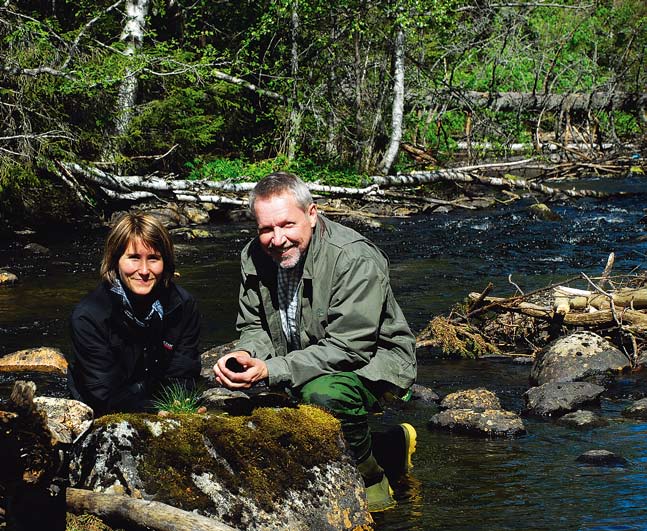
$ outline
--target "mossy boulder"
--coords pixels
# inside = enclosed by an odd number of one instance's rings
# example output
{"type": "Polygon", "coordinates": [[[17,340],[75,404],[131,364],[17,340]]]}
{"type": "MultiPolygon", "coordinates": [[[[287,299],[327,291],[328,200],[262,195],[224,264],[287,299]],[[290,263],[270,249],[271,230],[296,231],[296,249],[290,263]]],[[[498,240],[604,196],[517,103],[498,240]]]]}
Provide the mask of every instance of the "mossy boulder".
{"type": "Polygon", "coordinates": [[[368,528],[372,521],[367,509],[362,480],[347,451],[338,420],[322,410],[309,405],[296,408],[257,408],[250,416],[206,415],[175,415],[165,418],[142,414],[109,415],[96,420],[93,429],[76,448],[70,464],[70,479],[72,486],[103,492],[112,492],[159,501],[217,519],[237,528],[249,530],[332,530],[368,528]]]}

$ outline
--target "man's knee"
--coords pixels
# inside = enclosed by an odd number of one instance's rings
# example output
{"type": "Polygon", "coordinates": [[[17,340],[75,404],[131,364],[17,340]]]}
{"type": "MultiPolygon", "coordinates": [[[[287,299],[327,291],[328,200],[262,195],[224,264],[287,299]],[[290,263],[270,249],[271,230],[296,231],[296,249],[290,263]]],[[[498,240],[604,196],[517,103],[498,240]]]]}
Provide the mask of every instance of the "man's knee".
{"type": "Polygon", "coordinates": [[[338,373],[334,374],[321,376],[304,385],[301,391],[301,400],[305,403],[319,406],[339,415],[363,415],[367,414],[364,394],[361,388],[361,383],[354,373],[338,373]]]}

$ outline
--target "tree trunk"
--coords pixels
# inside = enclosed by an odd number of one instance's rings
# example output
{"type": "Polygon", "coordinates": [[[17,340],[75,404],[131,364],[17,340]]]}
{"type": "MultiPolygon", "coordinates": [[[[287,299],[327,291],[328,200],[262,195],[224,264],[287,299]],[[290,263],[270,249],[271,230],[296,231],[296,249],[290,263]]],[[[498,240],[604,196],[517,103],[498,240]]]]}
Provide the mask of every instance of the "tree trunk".
{"type": "Polygon", "coordinates": [[[301,122],[301,110],[299,106],[299,82],[298,78],[299,74],[299,59],[298,36],[299,29],[298,0],[293,0],[292,4],[291,21],[291,67],[292,89],[292,98],[289,122],[288,139],[287,154],[288,160],[294,160],[297,149],[297,140],[300,134],[301,122]]]}
{"type": "MultiPolygon", "coordinates": [[[[149,0],[128,0],[126,4],[126,19],[120,40],[127,43],[124,53],[131,61],[138,49],[142,47],[146,22],[146,18],[148,14],[150,5],[149,0]]],[[[126,133],[131,121],[139,87],[137,73],[132,66],[127,66],[124,78],[119,88],[115,111],[115,121],[113,125],[113,135],[117,138],[126,133]]],[[[105,161],[112,161],[119,150],[113,139],[109,139],[103,155],[105,161]]]]}
{"type": "Polygon", "coordinates": [[[539,112],[543,111],[573,113],[585,113],[591,110],[606,111],[613,111],[617,110],[631,112],[644,111],[647,106],[647,93],[599,92],[585,93],[553,94],[507,92],[444,91],[438,91],[431,95],[426,95],[422,98],[428,106],[439,100],[446,101],[451,100],[453,106],[469,110],[475,108],[488,108],[496,111],[511,112],[539,112]]]}
{"type": "Polygon", "coordinates": [[[404,89],[405,67],[404,61],[405,49],[405,36],[403,26],[398,24],[396,30],[394,42],[394,78],[392,112],[392,121],[391,136],[389,145],[383,159],[380,164],[378,171],[384,175],[388,174],[398,153],[400,143],[402,136],[402,128],[404,105],[404,89]]]}

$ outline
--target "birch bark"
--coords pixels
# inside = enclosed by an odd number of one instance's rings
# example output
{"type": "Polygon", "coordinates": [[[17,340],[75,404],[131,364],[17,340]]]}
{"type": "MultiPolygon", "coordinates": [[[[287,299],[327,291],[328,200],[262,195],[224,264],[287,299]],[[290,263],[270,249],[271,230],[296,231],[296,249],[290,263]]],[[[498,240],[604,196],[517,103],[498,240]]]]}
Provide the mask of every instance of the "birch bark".
{"type": "Polygon", "coordinates": [[[389,145],[381,162],[379,168],[380,173],[387,175],[398,153],[402,134],[402,128],[404,105],[404,87],[405,67],[404,62],[405,38],[404,29],[399,23],[395,31],[394,48],[394,79],[393,92],[392,115],[391,133],[389,145]]]}

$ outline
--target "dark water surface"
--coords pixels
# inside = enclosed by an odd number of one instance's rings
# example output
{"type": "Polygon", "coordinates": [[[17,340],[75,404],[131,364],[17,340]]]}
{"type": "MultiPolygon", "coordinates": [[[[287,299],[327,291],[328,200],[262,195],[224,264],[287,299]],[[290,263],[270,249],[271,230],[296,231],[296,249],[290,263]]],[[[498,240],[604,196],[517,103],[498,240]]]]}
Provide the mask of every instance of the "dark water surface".
{"type": "MultiPolygon", "coordinates": [[[[418,448],[411,477],[397,489],[398,508],[376,516],[377,529],[384,530],[647,530],[647,423],[623,419],[620,413],[629,402],[626,398],[604,399],[599,412],[610,421],[608,426],[584,431],[563,428],[551,422],[525,420],[528,436],[515,440],[485,440],[432,432],[425,427],[431,412],[414,404],[405,411],[384,414],[387,424],[405,419],[418,429],[418,448]],[[578,454],[599,447],[624,455],[630,465],[614,468],[581,466],[574,461],[578,454]]],[[[493,295],[506,296],[515,290],[508,277],[526,292],[580,274],[599,275],[610,252],[616,252],[616,273],[647,268],[646,215],[647,183],[637,178],[620,182],[588,181],[586,187],[621,187],[644,194],[604,200],[584,199],[550,205],[564,219],[555,222],[535,221],[525,210],[531,199],[485,211],[468,211],[385,222],[382,228],[356,227],[385,249],[391,260],[393,289],[415,333],[471,291],[480,291],[491,281],[495,286],[493,295]]],[[[0,266],[19,275],[18,285],[0,289],[0,355],[29,347],[50,346],[68,350],[67,318],[74,304],[95,285],[104,231],[28,235],[0,243],[0,266]],[[48,256],[33,255],[22,248],[29,242],[41,243],[51,250],[48,256]]],[[[238,284],[238,254],[251,233],[249,223],[216,228],[222,234],[210,241],[178,243],[179,282],[197,296],[204,317],[202,345],[203,349],[235,339],[234,325],[238,284]]],[[[485,387],[497,393],[506,408],[519,412],[528,382],[529,366],[501,360],[441,361],[422,356],[418,383],[432,388],[440,394],[473,387],[485,387]]],[[[637,373],[618,383],[637,399],[645,395],[647,375],[637,373]]]]}

